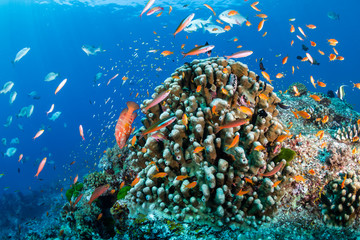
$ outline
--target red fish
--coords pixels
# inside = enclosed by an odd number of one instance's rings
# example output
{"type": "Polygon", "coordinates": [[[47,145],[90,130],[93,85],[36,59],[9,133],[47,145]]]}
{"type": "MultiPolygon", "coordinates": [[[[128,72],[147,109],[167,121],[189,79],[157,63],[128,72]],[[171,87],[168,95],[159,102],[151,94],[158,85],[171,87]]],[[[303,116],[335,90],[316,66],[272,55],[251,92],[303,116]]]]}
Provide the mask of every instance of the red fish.
{"type": "Polygon", "coordinates": [[[149,9],[150,9],[150,7],[154,4],[155,0],[149,0],[145,7],[144,8],[140,15],[140,19],[144,13],[149,9]]]}
{"type": "Polygon", "coordinates": [[[41,162],[39,165],[38,170],[35,176],[36,177],[38,177],[39,174],[42,170],[46,162],[47,158],[45,157],[41,162]]]}
{"type": "Polygon", "coordinates": [[[274,167],[272,171],[265,173],[261,173],[258,175],[266,177],[271,176],[275,174],[282,168],[283,164],[283,162],[281,162],[278,166],[274,167]]]}
{"type": "Polygon", "coordinates": [[[110,186],[111,185],[107,184],[102,186],[101,186],[95,189],[91,196],[89,201],[88,204],[91,205],[94,200],[95,200],[105,192],[107,191],[110,186]]]}
{"type": "Polygon", "coordinates": [[[139,109],[139,105],[134,102],[130,101],[126,103],[128,108],[123,110],[120,115],[115,129],[115,137],[119,147],[121,149],[124,147],[131,133],[132,128],[131,126],[133,122],[137,115],[137,114],[133,112],[138,109],[139,109]]]}
{"type": "Polygon", "coordinates": [[[249,122],[249,119],[239,119],[234,121],[233,121],[219,127],[215,130],[215,134],[216,133],[223,129],[227,128],[231,128],[240,126],[245,124],[249,122]]]}
{"type": "Polygon", "coordinates": [[[74,208],[76,205],[81,199],[83,195],[84,194],[82,194],[78,196],[73,205],[74,208]]]}

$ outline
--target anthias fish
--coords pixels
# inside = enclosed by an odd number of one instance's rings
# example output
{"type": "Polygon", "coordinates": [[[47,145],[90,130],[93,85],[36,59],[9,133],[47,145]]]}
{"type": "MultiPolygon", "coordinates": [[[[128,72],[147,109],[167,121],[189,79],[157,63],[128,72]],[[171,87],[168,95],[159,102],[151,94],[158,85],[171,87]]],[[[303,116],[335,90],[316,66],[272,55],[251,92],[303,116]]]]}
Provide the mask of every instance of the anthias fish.
{"type": "Polygon", "coordinates": [[[122,111],[117,122],[115,130],[115,135],[116,141],[120,149],[121,149],[125,146],[126,142],[131,134],[132,128],[131,126],[133,122],[137,115],[134,111],[138,109],[139,109],[139,105],[134,102],[131,101],[127,102],[127,108],[122,111]]]}
{"type": "Polygon", "coordinates": [[[169,95],[171,91],[170,89],[167,90],[161,93],[152,101],[148,104],[149,105],[145,107],[144,110],[147,111],[151,108],[155,106],[165,100],[169,95]]]}
{"type": "Polygon", "coordinates": [[[177,28],[173,35],[174,35],[174,37],[180,32],[187,26],[188,26],[190,22],[191,22],[195,15],[195,13],[193,13],[191,14],[183,20],[182,21],[177,28]]]}
{"type": "Polygon", "coordinates": [[[222,130],[223,129],[227,128],[231,128],[241,126],[248,123],[250,119],[241,119],[233,121],[221,126],[216,129],[216,133],[222,130]]]}
{"type": "Polygon", "coordinates": [[[212,50],[215,46],[213,45],[201,45],[203,46],[199,46],[194,48],[188,52],[186,53],[182,53],[184,58],[185,57],[191,55],[197,55],[202,53],[206,53],[212,50]]]}
{"type": "Polygon", "coordinates": [[[94,200],[95,200],[105,192],[107,191],[110,186],[111,185],[107,184],[102,186],[101,186],[95,189],[91,196],[89,201],[88,204],[91,205],[94,200]]]}

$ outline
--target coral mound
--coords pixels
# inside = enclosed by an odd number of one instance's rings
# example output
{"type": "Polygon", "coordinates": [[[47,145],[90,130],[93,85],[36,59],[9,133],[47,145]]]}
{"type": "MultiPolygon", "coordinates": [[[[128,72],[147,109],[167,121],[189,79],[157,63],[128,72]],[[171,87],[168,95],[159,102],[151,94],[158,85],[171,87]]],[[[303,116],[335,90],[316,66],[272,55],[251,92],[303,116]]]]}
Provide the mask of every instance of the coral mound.
{"type": "Polygon", "coordinates": [[[281,142],[289,136],[282,124],[277,118],[278,112],[276,105],[281,101],[273,91],[273,87],[260,80],[260,77],[248,69],[247,65],[222,58],[210,58],[202,60],[195,60],[180,67],[155,90],[154,98],[170,88],[170,94],[164,102],[153,107],[147,112],[144,108],[153,100],[145,100],[141,107],[146,115],[142,120],[142,131],[161,120],[171,116],[176,116],[175,123],[159,130],[165,137],[160,141],[148,133],[133,146],[129,145],[130,151],[128,159],[132,161],[140,179],[127,196],[131,215],[156,213],[167,218],[182,221],[195,221],[220,226],[246,224],[254,226],[270,220],[270,216],[276,211],[285,190],[285,183],[294,172],[291,166],[286,166],[286,159],[276,163],[271,160],[279,153],[281,142]],[[237,124],[242,119],[249,119],[245,123],[237,124]],[[177,175],[185,179],[176,181],[177,175]],[[162,173],[161,177],[154,174],[162,173]]]}

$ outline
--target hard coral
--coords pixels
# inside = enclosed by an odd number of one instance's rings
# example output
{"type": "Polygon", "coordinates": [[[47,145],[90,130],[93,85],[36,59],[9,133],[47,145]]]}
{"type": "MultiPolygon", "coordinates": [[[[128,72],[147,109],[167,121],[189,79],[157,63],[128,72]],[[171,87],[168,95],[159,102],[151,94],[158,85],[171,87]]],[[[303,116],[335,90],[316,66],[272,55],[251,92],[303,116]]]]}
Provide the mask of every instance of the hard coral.
{"type": "MultiPolygon", "coordinates": [[[[274,188],[274,183],[280,179],[285,183],[288,174],[293,172],[290,165],[283,170],[287,160],[281,160],[278,165],[269,159],[274,157],[273,151],[278,144],[275,140],[281,135],[287,134],[282,124],[277,118],[278,112],[275,105],[281,101],[273,91],[273,87],[260,80],[258,75],[248,69],[245,64],[222,58],[210,58],[202,60],[196,60],[179,68],[157,88],[153,98],[170,88],[171,92],[161,109],[156,106],[147,111],[142,123],[147,128],[157,122],[170,116],[176,116],[175,124],[158,130],[168,138],[159,143],[148,134],[130,150],[129,161],[133,162],[138,172],[139,181],[130,191],[127,197],[131,214],[156,212],[170,219],[211,223],[218,226],[246,223],[255,227],[262,222],[270,220],[270,216],[275,212],[284,191],[281,184],[274,188]],[[249,118],[249,122],[243,125],[215,131],[221,127],[237,120],[249,118]],[[280,166],[279,170],[265,177],[260,172],[270,172],[276,166],[280,166]],[[230,148],[231,142],[239,134],[239,142],[230,148]],[[159,172],[164,172],[167,176],[163,178],[153,177],[159,172]],[[267,149],[260,151],[253,149],[261,144],[267,149]],[[246,106],[253,114],[241,110],[240,105],[246,106]],[[185,114],[188,118],[188,126],[181,120],[185,114]],[[201,146],[205,147],[203,151],[195,153],[195,149],[201,146]],[[176,176],[189,176],[183,180],[176,180],[176,176]],[[195,188],[188,188],[189,184],[196,182],[195,188]],[[195,91],[200,85],[201,91],[195,91]]],[[[152,100],[145,100],[143,108],[152,100]]]]}

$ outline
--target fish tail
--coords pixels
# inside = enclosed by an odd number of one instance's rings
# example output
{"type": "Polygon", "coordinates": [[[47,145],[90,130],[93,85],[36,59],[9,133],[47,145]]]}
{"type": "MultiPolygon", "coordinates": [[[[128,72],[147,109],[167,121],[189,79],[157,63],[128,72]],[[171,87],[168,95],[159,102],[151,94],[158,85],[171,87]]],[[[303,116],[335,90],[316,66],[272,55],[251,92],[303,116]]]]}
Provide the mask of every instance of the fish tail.
{"type": "Polygon", "coordinates": [[[185,56],[187,55],[183,52],[180,53],[183,55],[183,58],[187,57],[185,56]]]}

